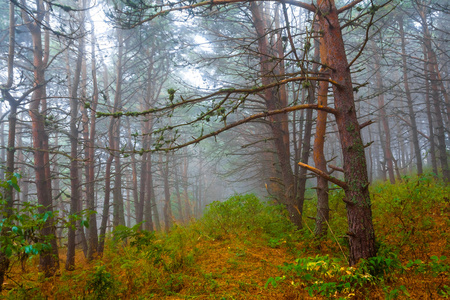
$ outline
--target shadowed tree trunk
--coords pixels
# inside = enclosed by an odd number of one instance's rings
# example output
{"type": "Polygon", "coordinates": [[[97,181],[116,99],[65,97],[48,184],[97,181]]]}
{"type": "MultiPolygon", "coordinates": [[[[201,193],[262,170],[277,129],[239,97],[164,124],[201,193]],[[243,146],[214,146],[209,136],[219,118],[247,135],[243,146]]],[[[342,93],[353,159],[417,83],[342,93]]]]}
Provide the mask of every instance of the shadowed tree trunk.
{"type": "MultiPolygon", "coordinates": [[[[290,219],[297,227],[301,227],[301,206],[295,201],[294,182],[294,178],[290,160],[289,145],[289,132],[287,131],[288,118],[286,114],[278,114],[269,117],[279,165],[284,192],[283,199],[278,199],[286,206],[290,219]]],[[[268,85],[272,83],[271,75],[275,75],[276,63],[270,58],[276,56],[272,54],[267,35],[265,34],[266,22],[266,17],[261,6],[255,2],[250,2],[250,9],[257,35],[260,65],[260,76],[262,85],[268,85]]],[[[274,110],[282,108],[286,106],[285,100],[283,98],[283,92],[279,90],[285,90],[285,86],[279,86],[281,87],[265,89],[263,97],[267,110],[274,110]]]]}
{"type": "Polygon", "coordinates": [[[424,47],[427,54],[427,62],[426,67],[428,71],[428,75],[427,79],[430,81],[431,89],[431,97],[433,101],[435,119],[436,123],[436,129],[437,145],[439,152],[439,159],[442,169],[443,179],[448,182],[450,181],[450,170],[448,162],[446,149],[444,124],[441,111],[438,82],[438,77],[436,71],[437,59],[436,54],[432,47],[432,40],[427,23],[426,14],[427,6],[421,4],[418,8],[419,14],[421,18],[421,23],[423,34],[424,47]]]}

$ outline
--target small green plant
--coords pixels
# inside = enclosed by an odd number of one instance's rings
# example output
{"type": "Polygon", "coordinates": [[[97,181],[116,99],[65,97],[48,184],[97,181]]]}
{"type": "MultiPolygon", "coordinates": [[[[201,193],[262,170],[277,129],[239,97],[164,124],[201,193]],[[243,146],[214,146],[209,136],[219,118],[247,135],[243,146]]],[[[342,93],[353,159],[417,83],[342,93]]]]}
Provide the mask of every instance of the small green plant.
{"type": "Polygon", "coordinates": [[[405,267],[413,271],[418,274],[423,274],[427,273],[432,275],[432,277],[436,277],[442,274],[447,274],[450,270],[450,266],[444,262],[448,258],[445,256],[438,257],[436,256],[431,256],[430,259],[431,261],[427,263],[419,259],[411,260],[407,263],[405,267]]]}
{"type": "MultiPolygon", "coordinates": [[[[279,268],[287,275],[291,276],[290,280],[294,286],[298,283],[306,284],[305,288],[311,297],[318,295],[330,297],[339,293],[352,293],[359,288],[367,284],[371,284],[375,282],[375,278],[369,274],[364,269],[348,267],[343,267],[340,259],[327,256],[316,256],[296,259],[296,263],[292,264],[285,264],[279,268]]],[[[274,288],[280,280],[284,280],[285,276],[280,277],[272,277],[268,279],[265,286],[267,288],[271,283],[274,288]]]]}
{"type": "Polygon", "coordinates": [[[106,265],[95,266],[95,272],[88,275],[87,282],[85,289],[86,293],[92,297],[92,299],[107,299],[112,293],[114,286],[115,281],[111,273],[106,270],[106,265]]]}

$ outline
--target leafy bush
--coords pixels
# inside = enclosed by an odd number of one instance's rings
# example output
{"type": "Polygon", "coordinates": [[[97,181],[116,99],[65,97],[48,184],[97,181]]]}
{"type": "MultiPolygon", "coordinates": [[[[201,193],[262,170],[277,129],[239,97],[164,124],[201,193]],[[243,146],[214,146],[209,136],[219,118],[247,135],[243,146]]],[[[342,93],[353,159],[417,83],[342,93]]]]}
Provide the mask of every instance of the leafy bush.
{"type": "Polygon", "coordinates": [[[259,233],[263,235],[269,242],[274,247],[292,239],[295,229],[294,225],[290,222],[285,214],[284,208],[280,205],[270,205],[262,202],[253,194],[248,194],[244,195],[235,195],[223,202],[213,202],[207,208],[202,219],[200,220],[202,233],[214,239],[220,239],[229,234],[241,235],[259,233]]]}
{"type": "Polygon", "coordinates": [[[107,271],[105,265],[95,266],[95,272],[88,275],[87,282],[85,289],[88,295],[89,295],[94,299],[108,299],[113,289],[115,282],[114,278],[111,273],[107,271]]]}

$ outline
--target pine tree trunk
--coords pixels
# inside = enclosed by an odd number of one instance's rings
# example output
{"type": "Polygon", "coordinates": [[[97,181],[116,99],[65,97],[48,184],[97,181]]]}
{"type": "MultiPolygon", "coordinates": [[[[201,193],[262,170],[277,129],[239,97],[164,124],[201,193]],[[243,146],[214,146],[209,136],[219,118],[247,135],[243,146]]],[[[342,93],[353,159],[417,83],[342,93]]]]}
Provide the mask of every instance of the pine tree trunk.
{"type": "Polygon", "coordinates": [[[336,7],[333,0],[318,0],[318,15],[320,23],[331,74],[331,79],[337,83],[333,85],[334,103],[337,111],[336,118],[343,156],[343,170],[347,187],[345,191],[345,200],[347,209],[348,227],[348,235],[350,251],[349,264],[354,265],[362,258],[368,258],[376,255],[375,240],[375,234],[372,221],[371,201],[369,193],[369,186],[366,161],[363,142],[361,137],[360,128],[357,118],[353,90],[350,68],[347,59],[336,7]]]}
{"type": "Polygon", "coordinates": [[[408,109],[410,121],[411,123],[412,137],[415,155],[416,160],[417,172],[419,175],[423,173],[422,157],[421,154],[418,136],[416,119],[413,104],[412,98],[409,86],[409,80],[407,71],[406,50],[406,46],[404,29],[403,22],[403,16],[400,16],[398,20],[400,32],[402,52],[402,61],[403,75],[404,87],[407,100],[408,109]]]}

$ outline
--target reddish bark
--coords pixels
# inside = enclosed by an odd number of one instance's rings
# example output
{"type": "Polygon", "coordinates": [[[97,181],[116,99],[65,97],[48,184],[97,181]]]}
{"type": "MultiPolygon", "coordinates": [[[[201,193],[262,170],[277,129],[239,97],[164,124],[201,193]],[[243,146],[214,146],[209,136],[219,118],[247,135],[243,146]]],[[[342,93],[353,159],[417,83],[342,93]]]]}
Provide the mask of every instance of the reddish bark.
{"type": "Polygon", "coordinates": [[[331,71],[331,79],[338,84],[333,85],[334,103],[337,111],[336,118],[343,156],[343,167],[345,179],[347,186],[345,190],[345,199],[347,210],[348,226],[349,226],[347,235],[349,240],[350,254],[349,261],[350,265],[354,265],[362,258],[368,258],[376,255],[375,240],[375,235],[372,221],[371,200],[370,200],[366,161],[363,142],[361,138],[360,127],[357,119],[350,68],[347,59],[336,7],[333,0],[318,0],[318,15],[328,60],[331,71]]]}
{"type": "MultiPolygon", "coordinates": [[[[22,16],[32,37],[33,51],[34,81],[34,85],[35,89],[32,95],[29,112],[32,122],[32,132],[34,152],[35,179],[38,203],[40,204],[39,213],[53,212],[53,204],[51,190],[51,181],[49,153],[49,145],[48,136],[45,130],[46,92],[46,86],[45,73],[49,58],[49,34],[47,30],[44,35],[44,41],[42,41],[42,35],[41,24],[45,18],[47,23],[49,20],[48,13],[42,0],[36,1],[35,15],[32,21],[26,11],[22,10],[22,16]]],[[[55,228],[53,224],[54,218],[48,218],[41,232],[41,236],[50,238],[51,250],[41,252],[39,265],[40,271],[44,273],[46,277],[52,276],[59,268],[58,251],[55,236],[55,228]]],[[[25,7],[26,3],[22,2],[25,7]]]]}

